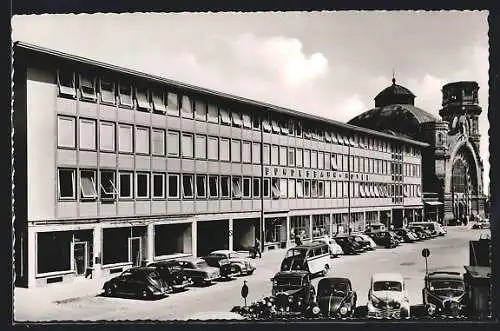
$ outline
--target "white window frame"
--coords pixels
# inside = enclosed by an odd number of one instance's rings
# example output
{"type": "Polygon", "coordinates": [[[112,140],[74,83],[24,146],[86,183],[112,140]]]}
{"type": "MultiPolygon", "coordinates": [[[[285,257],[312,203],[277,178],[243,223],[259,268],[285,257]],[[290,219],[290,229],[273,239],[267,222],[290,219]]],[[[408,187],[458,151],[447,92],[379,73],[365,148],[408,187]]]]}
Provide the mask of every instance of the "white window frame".
{"type": "Polygon", "coordinates": [[[311,153],[311,168],[313,169],[317,169],[318,167],[318,152],[316,150],[312,150],[311,153]]]}
{"type": "Polygon", "coordinates": [[[250,141],[242,141],[241,150],[241,159],[242,163],[251,163],[252,161],[252,145],[250,141]]]}
{"type": "Polygon", "coordinates": [[[79,77],[79,84],[80,94],[82,99],[91,101],[95,101],[97,100],[96,91],[96,78],[92,76],[80,74],[79,77]]]}
{"type": "Polygon", "coordinates": [[[128,108],[132,108],[133,106],[133,90],[131,84],[130,84],[123,82],[119,82],[118,87],[118,93],[119,105],[121,106],[125,106],[128,108]],[[122,93],[125,88],[129,93],[130,94],[122,93]]]}
{"type": "Polygon", "coordinates": [[[304,168],[311,168],[311,150],[308,149],[304,149],[303,152],[303,164],[304,168]]]}
{"type": "Polygon", "coordinates": [[[133,153],[134,149],[134,130],[132,125],[122,124],[118,124],[118,149],[120,153],[133,153]],[[123,133],[127,132],[125,130],[129,131],[128,132],[128,137],[127,137],[130,141],[130,147],[129,149],[125,149],[123,148],[123,144],[124,140],[122,138],[122,133],[123,133]]]}
{"type": "Polygon", "coordinates": [[[262,197],[265,198],[270,198],[271,196],[271,183],[270,178],[264,178],[263,181],[263,190],[261,193],[262,197]],[[266,188],[267,190],[267,195],[266,192],[266,188]]]}
{"type": "Polygon", "coordinates": [[[231,143],[230,139],[226,138],[220,138],[219,141],[219,153],[220,161],[225,161],[229,162],[231,159],[231,151],[230,153],[231,147],[231,143]]]}
{"type": "Polygon", "coordinates": [[[167,109],[165,101],[165,91],[153,90],[152,89],[151,96],[153,108],[154,111],[164,114],[166,113],[167,109]]]}
{"type": "Polygon", "coordinates": [[[271,132],[272,130],[272,128],[269,120],[267,119],[262,119],[262,125],[263,131],[267,132],[271,132]]]}
{"type": "Polygon", "coordinates": [[[271,180],[271,194],[273,199],[279,199],[281,195],[280,189],[281,185],[280,182],[280,178],[273,177],[271,180]]]}
{"type": "Polygon", "coordinates": [[[61,95],[74,97],[73,98],[77,97],[76,96],[75,72],[71,71],[69,74],[68,70],[60,69],[58,69],[57,74],[57,78],[59,93],[61,95]],[[72,81],[71,85],[66,85],[65,86],[66,82],[62,82],[61,77],[61,72],[62,72],[64,76],[64,73],[68,73],[68,76],[71,72],[72,77],[72,81]]]}
{"type": "Polygon", "coordinates": [[[57,118],[58,125],[57,129],[58,133],[58,147],[63,148],[76,148],[76,118],[68,116],[64,116],[58,115],[57,118]],[[66,137],[61,135],[61,133],[66,130],[62,130],[63,124],[64,122],[64,125],[69,125],[71,126],[68,131],[71,130],[72,132],[72,140],[69,144],[64,141],[66,137]]]}
{"type": "Polygon", "coordinates": [[[135,175],[135,195],[136,199],[149,199],[151,194],[150,193],[150,187],[151,189],[150,180],[150,173],[146,172],[136,172],[135,175]],[[146,178],[146,182],[147,188],[146,186],[147,195],[145,196],[139,196],[139,176],[141,176],[144,175],[148,178],[146,178]]]}
{"type": "Polygon", "coordinates": [[[318,151],[318,169],[324,169],[324,152],[322,152],[318,151]]]}
{"type": "Polygon", "coordinates": [[[182,174],[182,183],[181,181],[182,187],[182,195],[183,199],[185,198],[189,199],[194,198],[195,191],[194,184],[194,176],[191,174],[182,174]],[[191,178],[190,185],[191,183],[191,195],[186,194],[186,192],[184,182],[184,178],[191,178]]]}
{"type": "Polygon", "coordinates": [[[199,121],[207,121],[208,112],[207,103],[199,98],[195,98],[194,101],[194,105],[195,119],[199,121]]]}
{"type": "Polygon", "coordinates": [[[231,142],[231,161],[237,163],[241,163],[241,140],[237,139],[232,139],[231,142]]]}
{"type": "Polygon", "coordinates": [[[179,117],[180,115],[179,99],[179,95],[176,93],[168,90],[167,94],[167,98],[166,102],[167,108],[167,115],[172,116],[179,117]]]}
{"type": "Polygon", "coordinates": [[[61,200],[76,200],[76,180],[75,182],[76,176],[76,169],[60,168],[58,170],[58,175],[57,179],[58,187],[57,186],[58,192],[58,199],[61,200]],[[71,177],[72,195],[63,197],[61,194],[61,175],[60,177],[61,172],[69,172],[71,173],[71,177]]]}
{"type": "Polygon", "coordinates": [[[303,149],[301,148],[296,148],[295,155],[296,153],[296,161],[295,163],[296,167],[303,167],[303,149]]]}
{"type": "Polygon", "coordinates": [[[280,198],[284,199],[288,198],[288,180],[285,178],[280,178],[279,184],[280,186],[280,198]]]}
{"type": "Polygon", "coordinates": [[[260,178],[256,177],[252,179],[252,194],[253,198],[260,198],[261,194],[261,183],[260,178]]]}
{"type": "Polygon", "coordinates": [[[213,103],[209,102],[207,105],[207,121],[210,123],[219,123],[219,111],[217,105],[216,105],[213,103]]]}
{"type": "Polygon", "coordinates": [[[182,95],[181,102],[181,114],[183,118],[192,119],[194,119],[194,111],[193,106],[192,97],[188,95],[182,95]]]}
{"type": "Polygon", "coordinates": [[[243,125],[242,118],[242,116],[240,112],[236,111],[231,111],[231,115],[233,124],[233,126],[240,127],[243,125]]]}
{"type": "Polygon", "coordinates": [[[223,124],[227,125],[231,125],[231,118],[228,110],[227,109],[219,108],[220,123],[223,124]]]}
{"type": "Polygon", "coordinates": [[[219,158],[219,138],[214,136],[208,136],[207,139],[207,159],[210,160],[218,160],[219,158]]]}
{"type": "Polygon", "coordinates": [[[96,143],[97,139],[96,138],[97,124],[96,120],[83,118],[80,118],[79,123],[79,147],[81,150],[85,150],[96,151],[97,149],[96,143]],[[84,134],[84,130],[82,130],[82,123],[91,124],[93,125],[93,146],[91,147],[87,146],[83,146],[82,141],[82,135],[84,134]]]}
{"type": "Polygon", "coordinates": [[[180,155],[180,132],[178,131],[170,131],[170,129],[167,133],[167,155],[170,156],[175,157],[179,157],[180,155]],[[175,139],[175,142],[176,150],[172,152],[172,148],[170,148],[172,143],[170,141],[175,139]]]}
{"type": "Polygon", "coordinates": [[[289,179],[288,180],[288,198],[296,198],[296,193],[295,189],[296,187],[296,183],[295,179],[291,178],[289,179]]]}
{"type": "Polygon", "coordinates": [[[279,165],[282,166],[287,166],[288,156],[287,147],[285,146],[279,146],[279,165]]]}
{"type": "Polygon", "coordinates": [[[270,165],[270,148],[271,150],[270,144],[263,143],[265,144],[262,144],[263,151],[263,155],[262,162],[264,165],[270,165]]]}
{"type": "Polygon", "coordinates": [[[108,201],[111,200],[115,200],[118,195],[118,191],[116,185],[116,171],[113,170],[101,169],[99,174],[100,198],[102,200],[108,201]],[[107,191],[103,184],[103,173],[111,173],[112,175],[112,181],[110,182],[111,186],[111,191],[107,191]],[[110,195],[110,197],[103,197],[103,191],[105,195],[110,195]]]}
{"type": "Polygon", "coordinates": [[[115,105],[116,103],[116,83],[103,77],[102,76],[99,80],[100,88],[100,101],[102,104],[115,105]],[[108,86],[112,88],[110,90],[108,86]],[[102,85],[107,85],[106,87],[102,85]]]}
{"type": "Polygon", "coordinates": [[[206,175],[202,175],[198,174],[195,176],[196,184],[195,182],[196,192],[196,197],[199,198],[206,198],[207,196],[207,177],[206,175]],[[203,183],[203,184],[204,191],[202,195],[198,190],[198,180],[201,179],[203,183]]]}
{"type": "Polygon", "coordinates": [[[116,127],[114,122],[100,121],[99,130],[99,147],[100,151],[109,152],[114,152],[116,149],[116,131],[115,127],[116,127]],[[103,138],[102,134],[103,130],[103,127],[108,127],[112,128],[112,132],[113,132],[110,138],[111,140],[111,145],[108,137],[104,138],[103,138]],[[108,147],[111,146],[112,144],[112,147],[108,147]]]}
{"type": "Polygon", "coordinates": [[[288,166],[295,166],[295,148],[293,147],[288,147],[287,154],[287,158],[288,158],[287,162],[288,166]]]}
{"type": "Polygon", "coordinates": [[[275,165],[275,166],[279,165],[279,146],[277,145],[271,145],[271,165],[275,165]]]}
{"type": "Polygon", "coordinates": [[[150,141],[151,140],[150,129],[149,127],[135,126],[135,138],[134,136],[135,144],[135,153],[138,154],[145,155],[149,155],[151,150],[150,141]],[[145,140],[146,144],[141,143],[139,133],[142,132],[147,132],[147,137],[145,140]],[[147,150],[146,152],[145,145],[147,146],[147,150]]]}
{"type": "Polygon", "coordinates": [[[136,87],[134,91],[135,91],[135,97],[136,105],[137,109],[150,111],[151,109],[151,105],[149,95],[149,90],[146,88],[140,87],[136,87]]]}
{"type": "Polygon", "coordinates": [[[331,196],[331,182],[328,180],[327,179],[324,183],[324,194],[325,192],[324,197],[326,198],[330,198],[331,196]]]}
{"type": "Polygon", "coordinates": [[[96,188],[96,171],[94,170],[84,169],[80,169],[79,175],[80,181],[79,179],[80,197],[83,200],[92,200],[97,199],[98,196],[96,188]],[[92,188],[91,186],[93,192],[84,192],[83,176],[82,175],[83,172],[88,173],[92,173],[92,177],[91,175],[90,179],[92,186],[92,188]],[[91,193],[89,194],[86,193],[91,193]]]}
{"type": "Polygon", "coordinates": [[[195,158],[198,159],[203,159],[203,160],[207,159],[207,136],[203,135],[196,134],[195,137],[195,158]]]}
{"type": "Polygon", "coordinates": [[[311,196],[311,180],[305,180],[303,181],[304,193],[304,198],[310,198],[311,196]]]}
{"type": "Polygon", "coordinates": [[[242,184],[242,197],[245,198],[251,198],[252,196],[252,178],[250,177],[243,177],[242,184]],[[248,194],[245,194],[245,188],[248,184],[248,194]]]}
{"type": "Polygon", "coordinates": [[[134,185],[133,174],[132,172],[120,171],[118,174],[118,186],[119,190],[118,191],[120,200],[121,199],[131,199],[133,198],[134,190],[134,185]],[[128,182],[129,188],[129,192],[130,192],[129,196],[122,195],[121,188],[123,184],[122,183],[122,175],[128,177],[129,179],[129,184],[128,182]]]}
{"type": "Polygon", "coordinates": [[[296,182],[296,197],[299,198],[304,198],[304,181],[301,179],[297,179],[296,182]]]}
{"type": "Polygon", "coordinates": [[[183,131],[181,138],[181,152],[182,158],[186,158],[190,159],[194,158],[194,135],[191,133],[184,133],[183,131]],[[190,149],[186,148],[186,147],[190,146],[190,149]],[[188,142],[189,145],[187,145],[188,142]]]}
{"type": "Polygon", "coordinates": [[[152,148],[152,155],[159,156],[165,156],[165,130],[163,129],[152,128],[151,142],[152,148]],[[157,143],[161,141],[161,148],[158,148],[157,143]],[[157,137],[161,137],[161,140],[154,138],[159,138],[157,137]],[[157,149],[160,149],[160,152],[157,151],[157,149]]]}
{"type": "Polygon", "coordinates": [[[233,199],[240,199],[242,196],[242,177],[238,176],[232,176],[231,181],[231,195],[233,199]]]}
{"type": "Polygon", "coordinates": [[[219,189],[220,187],[219,193],[221,198],[223,198],[227,199],[231,197],[232,191],[232,183],[231,176],[221,176],[219,177],[220,181],[220,184],[219,189]],[[223,187],[226,186],[227,192],[227,194],[223,194],[224,192],[223,187]],[[223,180],[226,180],[226,185],[223,185],[223,180]]]}
{"type": "Polygon", "coordinates": [[[252,143],[252,163],[255,164],[260,164],[261,160],[261,143],[257,142],[253,142],[255,143],[252,143]]]}
{"type": "Polygon", "coordinates": [[[179,199],[180,197],[180,175],[178,174],[173,174],[169,173],[167,176],[167,191],[168,199],[179,199]],[[175,196],[171,196],[170,193],[170,178],[175,178],[176,186],[176,194],[175,196]]]}
{"type": "Polygon", "coordinates": [[[252,122],[250,114],[243,112],[242,115],[243,127],[250,129],[252,128],[252,122]]]}
{"type": "Polygon", "coordinates": [[[219,196],[219,187],[220,183],[219,180],[219,176],[215,175],[209,175],[208,178],[208,190],[209,198],[218,198],[219,196]],[[216,184],[215,188],[216,194],[214,195],[210,193],[212,193],[210,183],[211,183],[211,179],[215,179],[215,184],[216,184]]]}
{"type": "Polygon", "coordinates": [[[278,134],[281,132],[279,124],[277,120],[271,120],[271,124],[272,130],[273,133],[278,134]]]}
{"type": "Polygon", "coordinates": [[[151,189],[152,198],[155,199],[165,199],[166,189],[165,177],[165,173],[161,173],[155,172],[156,173],[152,173],[151,179],[151,183],[152,191],[151,189]],[[155,190],[156,186],[155,177],[159,177],[158,176],[162,177],[162,181],[161,188],[162,192],[160,196],[156,196],[155,194],[155,190]]]}

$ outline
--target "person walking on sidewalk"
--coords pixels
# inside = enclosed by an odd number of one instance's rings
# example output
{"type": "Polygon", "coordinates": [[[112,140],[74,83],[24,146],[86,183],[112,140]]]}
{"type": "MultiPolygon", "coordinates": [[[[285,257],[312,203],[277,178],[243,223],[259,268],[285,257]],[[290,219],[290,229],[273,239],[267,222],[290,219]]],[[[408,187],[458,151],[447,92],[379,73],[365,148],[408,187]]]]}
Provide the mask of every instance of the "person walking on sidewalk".
{"type": "Polygon", "coordinates": [[[300,234],[297,233],[295,236],[295,242],[297,246],[303,245],[302,244],[302,242],[300,234]]]}
{"type": "Polygon", "coordinates": [[[257,238],[255,238],[255,247],[254,245],[255,257],[257,257],[257,254],[259,258],[263,257],[261,255],[261,243],[259,239],[257,238]]]}

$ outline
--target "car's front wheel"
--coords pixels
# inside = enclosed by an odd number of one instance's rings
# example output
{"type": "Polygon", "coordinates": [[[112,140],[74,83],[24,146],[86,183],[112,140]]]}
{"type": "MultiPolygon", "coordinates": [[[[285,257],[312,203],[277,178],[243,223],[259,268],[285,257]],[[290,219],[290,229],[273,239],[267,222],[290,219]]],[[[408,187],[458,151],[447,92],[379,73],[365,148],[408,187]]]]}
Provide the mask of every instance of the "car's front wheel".
{"type": "Polygon", "coordinates": [[[111,285],[107,285],[104,289],[104,292],[106,296],[113,296],[115,293],[115,286],[111,285]]]}
{"type": "Polygon", "coordinates": [[[401,318],[404,318],[405,319],[410,317],[410,309],[409,307],[407,308],[402,308],[401,311],[401,315],[400,313],[401,318]]]}
{"type": "Polygon", "coordinates": [[[138,296],[142,299],[149,299],[151,296],[151,294],[149,290],[145,289],[140,289],[142,290],[139,290],[138,296]]]}

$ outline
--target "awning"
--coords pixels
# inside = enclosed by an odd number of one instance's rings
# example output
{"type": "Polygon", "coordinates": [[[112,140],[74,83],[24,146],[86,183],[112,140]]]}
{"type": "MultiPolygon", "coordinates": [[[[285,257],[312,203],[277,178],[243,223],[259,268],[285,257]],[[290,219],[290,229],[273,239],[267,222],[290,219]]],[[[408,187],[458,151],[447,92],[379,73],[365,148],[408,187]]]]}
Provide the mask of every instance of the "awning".
{"type": "Polygon", "coordinates": [[[437,201],[424,201],[424,205],[425,204],[432,206],[436,206],[441,205],[444,203],[437,201]]]}

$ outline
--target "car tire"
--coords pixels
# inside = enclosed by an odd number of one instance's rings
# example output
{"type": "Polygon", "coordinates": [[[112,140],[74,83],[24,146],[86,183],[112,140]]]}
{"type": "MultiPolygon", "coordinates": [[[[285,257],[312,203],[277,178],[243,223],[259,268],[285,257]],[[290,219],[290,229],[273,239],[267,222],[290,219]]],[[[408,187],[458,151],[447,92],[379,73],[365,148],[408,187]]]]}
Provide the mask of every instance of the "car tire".
{"type": "Polygon", "coordinates": [[[114,286],[110,285],[109,285],[105,287],[104,292],[105,296],[108,296],[109,297],[114,295],[115,293],[115,291],[114,286]]]}
{"type": "Polygon", "coordinates": [[[138,297],[140,297],[142,299],[150,299],[151,297],[151,293],[146,289],[141,289],[140,291],[139,289],[138,297]]]}

